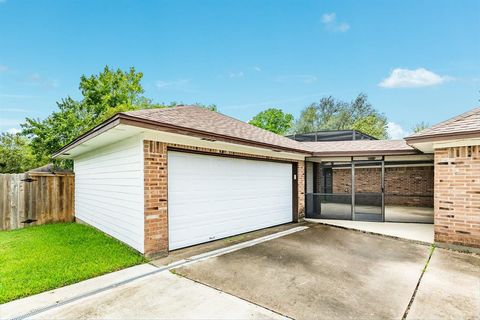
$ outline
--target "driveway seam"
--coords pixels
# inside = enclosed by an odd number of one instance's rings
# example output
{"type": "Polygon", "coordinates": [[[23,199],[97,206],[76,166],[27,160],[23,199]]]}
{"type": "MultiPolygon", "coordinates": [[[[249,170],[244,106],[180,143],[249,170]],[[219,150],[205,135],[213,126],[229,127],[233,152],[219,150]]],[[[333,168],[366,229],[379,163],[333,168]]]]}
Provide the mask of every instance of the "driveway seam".
{"type": "Polygon", "coordinates": [[[402,317],[402,320],[406,320],[408,316],[408,314],[414,301],[423,277],[428,268],[431,259],[434,253],[436,246],[432,244],[431,249],[428,258],[420,276],[411,298],[404,313],[402,317]]]}

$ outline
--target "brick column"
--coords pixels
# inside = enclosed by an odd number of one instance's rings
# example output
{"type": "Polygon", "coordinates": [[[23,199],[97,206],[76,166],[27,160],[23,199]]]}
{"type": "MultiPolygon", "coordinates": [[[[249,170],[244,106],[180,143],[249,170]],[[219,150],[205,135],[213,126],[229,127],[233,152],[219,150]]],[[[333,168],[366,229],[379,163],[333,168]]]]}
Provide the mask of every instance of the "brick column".
{"type": "Polygon", "coordinates": [[[299,161],[298,163],[297,170],[298,170],[297,174],[298,178],[297,177],[298,189],[298,218],[293,220],[299,221],[303,220],[305,216],[305,162],[303,161],[299,161]]]}
{"type": "Polygon", "coordinates": [[[168,225],[167,202],[167,145],[161,142],[149,141],[144,141],[143,145],[144,155],[144,251],[146,256],[162,255],[168,253],[168,225]]]}
{"type": "Polygon", "coordinates": [[[435,150],[435,224],[435,241],[449,244],[476,247],[480,247],[480,146],[457,147],[439,149],[435,150]]]}

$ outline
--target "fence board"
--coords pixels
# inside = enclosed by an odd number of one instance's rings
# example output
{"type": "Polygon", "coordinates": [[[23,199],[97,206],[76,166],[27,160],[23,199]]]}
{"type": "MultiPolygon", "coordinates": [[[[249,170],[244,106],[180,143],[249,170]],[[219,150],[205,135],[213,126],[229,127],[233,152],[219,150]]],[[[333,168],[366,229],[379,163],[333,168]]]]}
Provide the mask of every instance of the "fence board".
{"type": "Polygon", "coordinates": [[[0,174],[0,230],[9,230],[26,227],[25,226],[57,222],[66,222],[73,221],[74,217],[74,175],[71,173],[61,173],[57,174],[38,172],[33,173],[21,174],[0,174]],[[24,222],[30,219],[35,221],[31,223],[24,222]]]}

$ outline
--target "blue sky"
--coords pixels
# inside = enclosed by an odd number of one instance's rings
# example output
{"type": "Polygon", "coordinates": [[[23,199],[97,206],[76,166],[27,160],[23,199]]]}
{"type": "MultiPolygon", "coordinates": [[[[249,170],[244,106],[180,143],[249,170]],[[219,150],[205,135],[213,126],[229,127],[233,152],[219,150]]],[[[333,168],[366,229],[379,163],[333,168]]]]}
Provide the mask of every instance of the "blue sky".
{"type": "Polygon", "coordinates": [[[435,123],[480,105],[480,0],[446,1],[439,0],[365,1],[206,1],[44,1],[0,0],[0,131],[14,130],[25,117],[44,117],[57,107],[55,102],[68,95],[79,99],[78,83],[80,75],[98,73],[105,65],[126,69],[131,66],[144,73],[143,84],[146,96],[158,102],[215,103],[221,112],[246,121],[266,107],[278,107],[297,116],[303,107],[328,95],[351,101],[360,91],[368,94],[370,102],[388,117],[394,137],[403,136],[417,121],[435,123]]]}

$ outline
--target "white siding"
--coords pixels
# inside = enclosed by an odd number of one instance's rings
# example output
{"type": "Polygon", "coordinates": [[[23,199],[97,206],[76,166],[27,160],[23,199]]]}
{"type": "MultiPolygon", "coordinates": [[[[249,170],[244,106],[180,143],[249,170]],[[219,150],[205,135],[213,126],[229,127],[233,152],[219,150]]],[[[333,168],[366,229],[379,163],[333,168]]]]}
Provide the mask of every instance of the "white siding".
{"type": "Polygon", "coordinates": [[[80,156],[74,160],[75,182],[75,213],[76,217],[114,237],[143,253],[144,249],[144,203],[143,180],[143,149],[142,140],[138,137],[133,137],[92,151],[80,156]]]}

